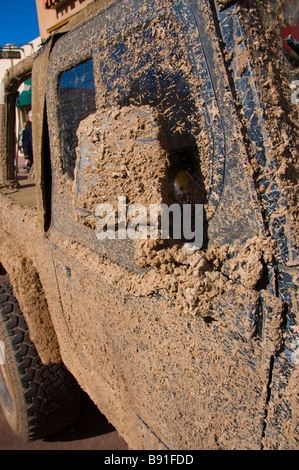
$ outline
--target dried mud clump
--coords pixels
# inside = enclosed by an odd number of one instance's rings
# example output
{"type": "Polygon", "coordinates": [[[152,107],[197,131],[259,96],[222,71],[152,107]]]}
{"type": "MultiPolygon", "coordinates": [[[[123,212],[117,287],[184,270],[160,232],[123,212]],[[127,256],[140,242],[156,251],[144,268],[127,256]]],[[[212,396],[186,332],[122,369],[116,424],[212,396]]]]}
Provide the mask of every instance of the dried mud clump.
{"type": "Polygon", "coordinates": [[[97,205],[109,203],[117,210],[118,201],[117,196],[126,196],[127,204],[138,203],[147,207],[152,203],[161,203],[163,190],[162,183],[166,179],[167,161],[166,153],[161,146],[159,139],[159,132],[155,116],[149,106],[137,108],[136,107],[112,108],[103,115],[92,115],[82,122],[78,131],[79,140],[78,157],[78,165],[80,165],[80,155],[84,155],[84,165],[76,169],[75,192],[79,194],[76,199],[77,206],[90,214],[83,222],[93,226],[97,220],[92,214],[95,214],[97,205]]]}
{"type": "Polygon", "coordinates": [[[221,247],[212,247],[206,251],[191,251],[187,245],[177,244],[171,240],[149,241],[137,241],[136,258],[138,266],[144,269],[152,269],[156,275],[151,271],[143,277],[151,294],[156,290],[166,290],[171,296],[171,302],[176,304],[176,308],[183,313],[195,316],[206,317],[213,308],[213,303],[217,297],[232,291],[236,294],[239,292],[241,297],[244,292],[244,288],[252,292],[258,292],[264,277],[264,264],[273,262],[274,247],[267,240],[255,237],[241,247],[237,245],[225,245],[221,247]],[[153,286],[150,290],[151,281],[153,286]]]}

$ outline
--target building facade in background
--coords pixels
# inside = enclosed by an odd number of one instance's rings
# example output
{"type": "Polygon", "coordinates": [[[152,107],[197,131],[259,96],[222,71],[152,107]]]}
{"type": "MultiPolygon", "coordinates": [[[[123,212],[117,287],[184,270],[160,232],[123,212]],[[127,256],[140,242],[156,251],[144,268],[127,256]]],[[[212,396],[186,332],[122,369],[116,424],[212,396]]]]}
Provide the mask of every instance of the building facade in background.
{"type": "MultiPolygon", "coordinates": [[[[5,95],[7,91],[5,85],[5,79],[4,78],[10,68],[17,66],[25,59],[31,56],[37,52],[41,44],[41,38],[37,37],[27,44],[17,44],[19,45],[11,44],[1,45],[2,55],[0,62],[0,107],[5,109],[6,103],[6,99],[5,95]]],[[[18,157],[20,142],[20,136],[28,120],[28,113],[31,108],[31,79],[28,75],[25,80],[20,82],[15,94],[15,135],[16,133],[15,142],[16,144],[15,157],[18,157]]],[[[4,110],[2,109],[0,113],[4,110]]]]}
{"type": "Polygon", "coordinates": [[[104,4],[109,3],[109,0],[36,0],[36,6],[40,36],[26,44],[0,45],[0,89],[0,120],[6,123],[1,131],[0,140],[0,167],[2,161],[4,166],[0,168],[0,181],[10,181],[14,179],[16,167],[13,163],[17,161],[17,157],[19,152],[19,146],[20,136],[28,120],[28,113],[31,109],[31,73],[34,55],[39,49],[42,43],[52,34],[66,27],[69,21],[89,4],[99,2],[104,4]]]}
{"type": "Polygon", "coordinates": [[[0,63],[0,83],[5,75],[7,69],[17,64],[22,60],[37,51],[41,43],[41,38],[37,37],[31,41],[27,44],[20,45],[0,45],[1,46],[6,46],[8,51],[8,46],[14,51],[19,52],[20,57],[14,58],[1,58],[0,63]]]}
{"type": "Polygon", "coordinates": [[[80,11],[86,7],[90,3],[95,1],[93,0],[36,0],[36,5],[39,24],[41,38],[44,39],[48,37],[51,33],[59,29],[67,24],[70,19],[80,11]]]}

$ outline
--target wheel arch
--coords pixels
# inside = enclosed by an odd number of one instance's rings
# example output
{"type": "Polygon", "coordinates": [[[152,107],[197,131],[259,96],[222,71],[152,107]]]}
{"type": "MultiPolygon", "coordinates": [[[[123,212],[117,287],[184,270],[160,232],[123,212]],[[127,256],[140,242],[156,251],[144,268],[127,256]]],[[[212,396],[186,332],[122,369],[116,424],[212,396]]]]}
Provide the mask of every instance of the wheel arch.
{"type": "Polygon", "coordinates": [[[47,365],[62,362],[57,336],[52,322],[44,288],[37,270],[33,264],[32,260],[25,256],[21,256],[8,250],[4,250],[11,255],[5,259],[0,259],[0,264],[9,277],[10,282],[13,288],[14,294],[18,301],[25,318],[29,331],[30,337],[36,348],[43,364],[47,365]]]}

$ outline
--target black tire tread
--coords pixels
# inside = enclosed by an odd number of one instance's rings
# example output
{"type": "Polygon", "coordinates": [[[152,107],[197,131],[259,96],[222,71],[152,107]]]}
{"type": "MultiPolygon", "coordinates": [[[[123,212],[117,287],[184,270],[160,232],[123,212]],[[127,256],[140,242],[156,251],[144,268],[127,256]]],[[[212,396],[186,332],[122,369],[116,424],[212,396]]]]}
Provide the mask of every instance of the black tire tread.
{"type": "Polygon", "coordinates": [[[22,409],[23,421],[27,419],[27,423],[22,423],[17,431],[21,438],[27,442],[44,438],[64,428],[72,423],[77,416],[80,402],[80,388],[75,380],[62,363],[50,365],[43,365],[33,343],[30,339],[25,319],[21,311],[17,300],[13,294],[12,286],[7,281],[0,284],[0,324],[1,332],[5,342],[9,342],[12,355],[15,362],[17,374],[12,370],[13,381],[17,383],[17,389],[23,393],[23,400],[22,409]]]}

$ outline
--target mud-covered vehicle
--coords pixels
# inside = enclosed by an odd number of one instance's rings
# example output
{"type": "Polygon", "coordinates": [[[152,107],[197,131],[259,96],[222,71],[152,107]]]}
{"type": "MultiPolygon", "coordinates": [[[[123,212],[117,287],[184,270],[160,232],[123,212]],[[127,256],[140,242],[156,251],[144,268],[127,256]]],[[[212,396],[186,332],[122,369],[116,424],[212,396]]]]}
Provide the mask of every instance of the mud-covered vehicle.
{"type": "Polygon", "coordinates": [[[5,79],[5,94],[1,109],[1,135],[2,193],[0,197],[0,258],[2,270],[9,280],[1,284],[1,404],[14,430],[25,440],[41,438],[72,422],[79,406],[79,383],[132,449],[298,449],[298,230],[297,77],[298,58],[295,33],[282,37],[287,24],[296,27],[295,2],[292,9],[274,1],[124,0],[92,3],[63,31],[50,37],[37,55],[9,71],[5,79]],[[35,199],[25,205],[24,186],[14,180],[13,114],[17,85],[32,74],[35,199]],[[195,245],[190,237],[175,236],[174,228],[166,237],[151,237],[147,219],[142,228],[137,209],[157,204],[173,209],[187,205],[201,207],[202,242],[195,245]],[[105,218],[111,207],[114,225],[105,218]]]}

